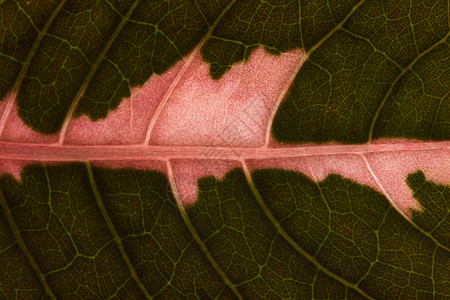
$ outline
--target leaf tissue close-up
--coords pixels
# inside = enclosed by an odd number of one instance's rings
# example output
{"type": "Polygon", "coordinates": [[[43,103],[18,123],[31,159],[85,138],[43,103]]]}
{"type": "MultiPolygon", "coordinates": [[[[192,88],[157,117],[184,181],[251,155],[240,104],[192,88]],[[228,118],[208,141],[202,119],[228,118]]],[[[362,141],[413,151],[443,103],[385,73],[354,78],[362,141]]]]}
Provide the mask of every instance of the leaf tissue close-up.
{"type": "Polygon", "coordinates": [[[0,0],[0,299],[450,299],[450,0],[147,0],[0,0]]]}

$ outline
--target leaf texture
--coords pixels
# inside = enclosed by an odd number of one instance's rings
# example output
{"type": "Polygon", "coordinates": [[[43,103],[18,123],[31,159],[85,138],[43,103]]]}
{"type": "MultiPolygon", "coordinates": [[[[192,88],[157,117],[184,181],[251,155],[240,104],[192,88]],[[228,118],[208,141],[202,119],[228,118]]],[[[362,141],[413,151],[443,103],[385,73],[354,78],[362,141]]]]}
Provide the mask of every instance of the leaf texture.
{"type": "Polygon", "coordinates": [[[197,297],[218,298],[393,298],[397,297],[416,298],[449,297],[448,282],[449,247],[448,224],[449,187],[428,181],[420,171],[410,175],[408,181],[421,203],[426,205],[424,213],[416,216],[409,222],[393,208],[384,196],[370,188],[332,174],[318,184],[299,172],[276,169],[262,169],[249,173],[242,169],[231,170],[221,181],[211,176],[200,179],[198,204],[184,209],[176,200],[165,176],[160,172],[130,169],[113,170],[76,163],[50,166],[35,165],[24,167],[22,183],[7,175],[1,177],[2,205],[8,207],[10,226],[20,241],[20,246],[6,224],[2,228],[2,252],[5,274],[13,275],[18,265],[9,262],[20,261],[26,271],[19,281],[2,279],[1,292],[8,298],[13,290],[19,290],[23,297],[43,297],[47,293],[54,297],[105,298],[113,296],[131,298],[151,297],[172,298],[197,297]],[[34,275],[27,258],[35,262],[38,273],[34,275]],[[440,207],[437,215],[429,207],[440,207]],[[18,247],[23,247],[29,255],[23,255],[18,247]]]}
{"type": "Polygon", "coordinates": [[[347,143],[359,143],[385,137],[405,137],[426,140],[447,140],[449,132],[448,113],[448,33],[448,3],[444,1],[400,1],[395,4],[369,1],[337,1],[331,4],[326,1],[307,3],[288,1],[282,3],[253,1],[197,1],[195,5],[181,1],[158,2],[136,1],[103,2],[99,0],[80,3],[62,1],[57,5],[50,2],[39,9],[33,8],[36,4],[29,2],[22,5],[10,0],[2,4],[3,14],[18,17],[6,20],[2,51],[6,66],[13,64],[16,71],[6,73],[2,79],[2,97],[13,87],[17,95],[20,117],[30,127],[42,133],[57,134],[68,118],[86,115],[93,120],[103,118],[126,97],[130,96],[130,88],[142,84],[153,74],[162,74],[189,53],[201,51],[203,57],[211,66],[210,75],[219,79],[237,61],[248,60],[252,52],[261,45],[270,53],[281,53],[298,48],[304,49],[310,58],[293,83],[292,90],[278,113],[274,123],[274,136],[282,142],[314,142],[337,141],[347,143]],[[9,29],[10,24],[29,40],[17,39],[17,33],[9,29]],[[20,27],[24,20],[28,27],[25,31],[20,27]]]}
{"type": "Polygon", "coordinates": [[[150,299],[154,298],[277,299],[450,299],[450,233],[449,215],[450,185],[450,86],[449,1],[343,1],[207,0],[129,1],[15,1],[0,1],[0,236],[0,299],[150,299]]]}

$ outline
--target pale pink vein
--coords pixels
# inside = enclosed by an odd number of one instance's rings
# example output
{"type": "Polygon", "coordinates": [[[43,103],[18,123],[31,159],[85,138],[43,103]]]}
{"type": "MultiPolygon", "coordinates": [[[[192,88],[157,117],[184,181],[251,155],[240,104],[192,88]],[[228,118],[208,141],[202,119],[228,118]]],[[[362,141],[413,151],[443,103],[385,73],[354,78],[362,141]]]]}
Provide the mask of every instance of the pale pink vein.
{"type": "Polygon", "coordinates": [[[274,118],[275,118],[276,114],[277,111],[282,101],[285,97],[287,93],[298,73],[301,67],[306,60],[308,55],[304,54],[298,62],[294,69],[293,70],[291,75],[287,82],[287,84],[285,84],[283,88],[280,92],[275,104],[271,111],[267,124],[265,131],[265,140],[264,147],[268,147],[271,144],[275,144],[275,143],[271,141],[271,130],[274,118]]]}
{"type": "MultiPolygon", "coordinates": [[[[374,179],[379,189],[385,196],[388,199],[392,206],[405,216],[409,216],[405,214],[405,209],[401,209],[388,193],[383,186],[383,185],[376,174],[374,172],[367,159],[364,154],[361,154],[361,155],[363,159],[366,164],[367,168],[374,179]]],[[[411,207],[415,207],[416,209],[420,209],[419,205],[414,200],[414,203],[412,203],[411,207]]]]}
{"type": "Polygon", "coordinates": [[[0,139],[1,139],[4,127],[9,116],[15,101],[16,95],[14,92],[10,92],[0,103],[0,139]]]}
{"type": "Polygon", "coordinates": [[[170,85],[165,94],[159,103],[149,123],[146,133],[145,137],[142,144],[147,145],[148,144],[153,131],[155,125],[161,112],[165,106],[173,91],[178,84],[180,80],[183,76],[188,68],[191,64],[194,59],[198,54],[200,47],[203,45],[204,41],[202,41],[185,60],[181,69],[170,85]]]}
{"type": "Polygon", "coordinates": [[[209,39],[222,18],[227,12],[234,4],[237,0],[232,0],[224,9],[214,22],[210,27],[208,31],[199,43],[193,50],[189,56],[185,59],[185,63],[177,76],[173,81],[162,100],[158,106],[155,113],[148,126],[146,136],[143,142],[144,146],[149,143],[154,127],[159,116],[162,110],[165,106],[173,91],[178,84],[179,81],[183,76],[185,72],[191,64],[194,58],[199,55],[200,50],[208,39],[209,39]]]}
{"type": "Polygon", "coordinates": [[[59,135],[46,135],[40,134],[32,129],[23,122],[19,116],[18,111],[19,110],[16,102],[17,94],[12,92],[8,97],[10,97],[10,101],[9,114],[4,113],[5,121],[0,139],[2,141],[14,142],[23,143],[53,143],[57,141],[59,135]]]}
{"type": "Polygon", "coordinates": [[[264,145],[268,121],[279,100],[280,94],[286,91],[286,87],[290,85],[293,78],[292,74],[304,59],[304,53],[299,50],[294,50],[278,56],[267,54],[261,46],[254,51],[248,62],[235,64],[219,81],[212,80],[209,74],[209,66],[202,61],[200,53],[194,58],[177,85],[176,89],[171,90],[170,96],[166,101],[156,123],[149,141],[149,145],[219,146],[226,147],[260,147],[264,145]]]}
{"type": "Polygon", "coordinates": [[[109,112],[105,118],[93,122],[90,118],[85,115],[75,119],[71,119],[66,131],[64,144],[69,145],[120,145],[141,144],[145,137],[147,127],[155,113],[160,102],[172,82],[179,72],[183,64],[183,60],[176,64],[167,72],[160,76],[153,74],[147,82],[142,87],[135,87],[131,89],[131,96],[122,100],[121,104],[114,110],[109,112]]]}

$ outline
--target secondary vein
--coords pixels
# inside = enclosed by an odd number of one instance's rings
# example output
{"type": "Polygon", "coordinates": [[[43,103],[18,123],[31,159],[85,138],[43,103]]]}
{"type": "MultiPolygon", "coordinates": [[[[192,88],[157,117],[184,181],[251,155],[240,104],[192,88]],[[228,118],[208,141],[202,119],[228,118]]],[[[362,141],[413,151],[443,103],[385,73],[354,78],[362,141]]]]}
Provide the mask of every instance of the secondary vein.
{"type": "Polygon", "coordinates": [[[192,224],[187,214],[183,205],[180,200],[179,196],[175,182],[173,171],[169,160],[166,161],[169,182],[176,202],[183,219],[185,222],[192,236],[199,246],[207,258],[213,266],[223,280],[236,296],[239,299],[244,299],[237,290],[235,286],[219,266],[209,251],[206,246],[200,238],[195,228],[192,224]]]}
{"type": "Polygon", "coordinates": [[[92,190],[96,199],[99,208],[102,215],[106,222],[109,229],[113,236],[115,242],[118,247],[121,254],[133,278],[136,282],[147,299],[153,299],[141,281],[134,268],[124,248],[120,238],[116,231],[104,205],[102,198],[98,190],[94,176],[92,171],[91,164],[87,161],[86,166],[88,175],[92,190]]]}
{"type": "Polygon", "coordinates": [[[254,184],[249,170],[245,162],[246,161],[241,161],[245,176],[250,187],[258,203],[266,215],[277,230],[281,235],[293,248],[307,259],[317,267],[321,271],[330,277],[338,281],[345,286],[350,287],[368,299],[375,300],[363,291],[356,285],[349,282],[335,274],[326,268],[312,256],[300,247],[288,234],[281,226],[272,214],[259,193],[254,184]]]}
{"type": "Polygon", "coordinates": [[[0,205],[3,210],[6,219],[19,245],[19,246],[28,262],[31,266],[35,273],[45,290],[48,296],[52,299],[56,299],[56,298],[52,291],[39,267],[29,251],[27,247],[24,242],[19,229],[12,216],[8,206],[0,188],[0,205]]]}

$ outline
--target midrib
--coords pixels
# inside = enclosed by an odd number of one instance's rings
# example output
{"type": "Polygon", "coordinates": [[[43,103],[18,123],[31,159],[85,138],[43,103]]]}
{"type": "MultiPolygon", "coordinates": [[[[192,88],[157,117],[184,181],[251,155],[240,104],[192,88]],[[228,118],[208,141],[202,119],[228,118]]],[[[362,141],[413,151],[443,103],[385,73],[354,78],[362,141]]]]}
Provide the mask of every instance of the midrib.
{"type": "Polygon", "coordinates": [[[101,145],[95,146],[73,145],[35,144],[15,143],[0,141],[0,159],[12,159],[32,161],[81,161],[104,160],[126,160],[133,161],[140,160],[195,159],[227,159],[232,160],[284,158],[290,157],[359,154],[404,151],[450,150],[450,141],[432,142],[398,142],[373,144],[333,145],[308,145],[295,147],[291,146],[272,148],[263,147],[259,148],[240,148],[193,146],[162,146],[124,145],[120,146],[112,145],[101,145]]]}

